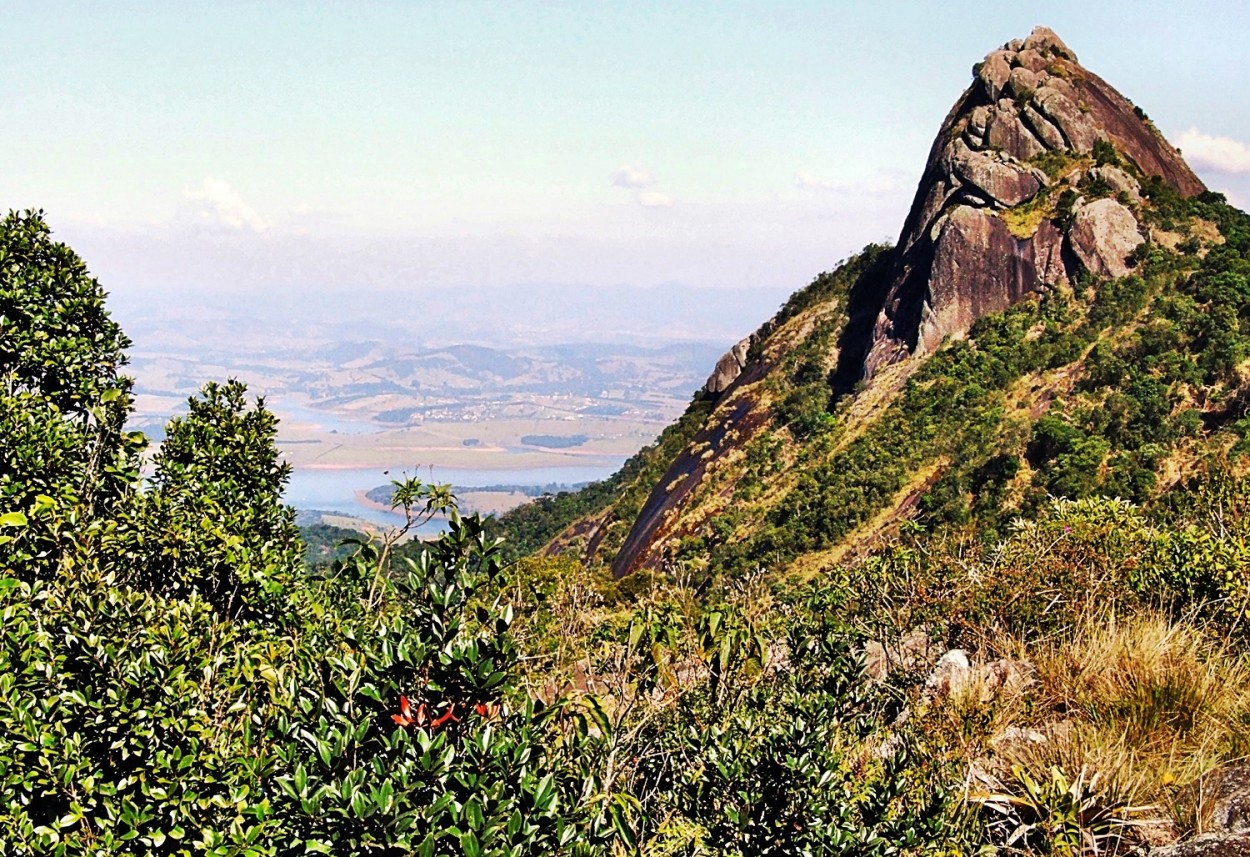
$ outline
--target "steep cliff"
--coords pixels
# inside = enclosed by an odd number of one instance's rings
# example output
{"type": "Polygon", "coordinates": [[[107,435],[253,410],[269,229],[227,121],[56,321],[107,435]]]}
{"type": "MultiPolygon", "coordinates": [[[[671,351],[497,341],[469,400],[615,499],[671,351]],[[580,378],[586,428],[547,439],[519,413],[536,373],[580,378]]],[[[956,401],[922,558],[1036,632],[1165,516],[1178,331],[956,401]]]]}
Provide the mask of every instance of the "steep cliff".
{"type": "Polygon", "coordinates": [[[1204,191],[1204,186],[1140,110],[1107,83],[1078,64],[1075,56],[1052,30],[1038,26],[1027,39],[1012,41],[974,66],[974,81],[958,100],[938,133],[898,244],[894,269],[873,330],[863,371],[867,376],[912,353],[933,351],[947,336],[963,336],[978,317],[1004,310],[1025,296],[1069,281],[1084,269],[1103,276],[1124,276],[1126,256],[1144,239],[1127,203],[1139,196],[1139,186],[1119,162],[1145,177],[1157,176],[1185,197],[1204,191]],[[1094,184],[1112,187],[1121,198],[1093,200],[1081,192],[1094,184]],[[1009,216],[1023,206],[1032,206],[1031,218],[1009,216]],[[1062,211],[1056,210],[1063,191],[1073,191],[1062,211]]]}

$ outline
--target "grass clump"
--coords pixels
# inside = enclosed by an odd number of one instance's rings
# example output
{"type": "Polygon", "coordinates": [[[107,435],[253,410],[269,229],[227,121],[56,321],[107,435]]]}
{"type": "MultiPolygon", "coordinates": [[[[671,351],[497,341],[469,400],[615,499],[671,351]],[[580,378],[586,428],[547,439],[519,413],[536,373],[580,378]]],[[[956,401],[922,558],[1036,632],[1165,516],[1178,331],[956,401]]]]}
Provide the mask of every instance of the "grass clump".
{"type": "Polygon", "coordinates": [[[997,718],[995,749],[985,770],[974,768],[968,798],[985,813],[990,830],[1000,843],[1046,853],[1113,853],[1145,843],[1169,842],[1200,830],[1210,792],[1199,787],[1228,762],[1243,757],[1247,750],[1246,727],[1250,720],[1250,661],[1226,640],[1215,639],[1191,622],[1148,612],[1122,618],[1084,619],[1068,633],[1012,652],[1032,665],[1033,682],[1027,703],[1008,709],[1020,717],[1009,726],[997,718]]]}

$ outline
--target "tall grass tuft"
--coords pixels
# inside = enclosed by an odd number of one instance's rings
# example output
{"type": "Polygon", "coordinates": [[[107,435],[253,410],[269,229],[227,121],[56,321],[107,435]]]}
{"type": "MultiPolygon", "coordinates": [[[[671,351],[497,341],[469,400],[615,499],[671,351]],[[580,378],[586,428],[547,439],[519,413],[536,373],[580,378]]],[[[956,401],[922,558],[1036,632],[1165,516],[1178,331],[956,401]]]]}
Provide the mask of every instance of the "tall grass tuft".
{"type": "Polygon", "coordinates": [[[1069,635],[1028,648],[1016,647],[1016,657],[1027,658],[1034,666],[1030,726],[1040,740],[1006,742],[998,749],[998,771],[1012,771],[998,778],[1002,794],[1033,803],[1039,795],[1063,796],[1063,789],[1030,788],[1028,783],[1083,782],[1088,793],[1082,800],[1101,805],[1099,818],[1116,819],[1115,840],[1170,840],[1202,830],[1210,790],[1200,786],[1225,764],[1246,755],[1250,720],[1250,661],[1225,640],[1214,639],[1195,623],[1147,613],[1118,619],[1082,620],[1069,635]]]}

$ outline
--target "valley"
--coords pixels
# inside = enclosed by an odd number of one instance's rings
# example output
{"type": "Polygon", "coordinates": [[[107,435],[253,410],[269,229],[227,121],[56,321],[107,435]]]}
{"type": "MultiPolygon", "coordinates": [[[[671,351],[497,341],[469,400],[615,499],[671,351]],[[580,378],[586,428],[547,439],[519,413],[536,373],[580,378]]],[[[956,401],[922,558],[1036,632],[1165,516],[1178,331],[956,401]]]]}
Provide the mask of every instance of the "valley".
{"type": "MultiPolygon", "coordinates": [[[[121,301],[121,316],[136,316],[129,370],[136,379],[132,426],[159,440],[170,415],[185,412],[186,400],[208,379],[230,377],[241,379],[280,418],[278,445],[295,474],[287,497],[300,510],[329,512],[375,526],[394,522],[395,517],[360,500],[357,496],[406,472],[430,481],[449,481],[466,490],[460,492],[467,509],[499,514],[526,500],[523,492],[479,490],[494,485],[565,488],[608,476],[682,412],[704,381],[743,316],[764,311],[777,296],[766,289],[719,298],[731,311],[710,324],[694,325],[682,321],[706,295],[676,288],[647,312],[616,320],[611,334],[589,342],[573,338],[614,317],[611,293],[601,306],[578,306],[565,291],[552,290],[550,301],[565,300],[570,309],[542,324],[488,290],[468,290],[475,313],[431,301],[417,317],[379,322],[368,312],[326,314],[326,308],[248,297],[164,311],[121,301]]],[[[376,305],[389,299],[375,294],[376,305]]]]}

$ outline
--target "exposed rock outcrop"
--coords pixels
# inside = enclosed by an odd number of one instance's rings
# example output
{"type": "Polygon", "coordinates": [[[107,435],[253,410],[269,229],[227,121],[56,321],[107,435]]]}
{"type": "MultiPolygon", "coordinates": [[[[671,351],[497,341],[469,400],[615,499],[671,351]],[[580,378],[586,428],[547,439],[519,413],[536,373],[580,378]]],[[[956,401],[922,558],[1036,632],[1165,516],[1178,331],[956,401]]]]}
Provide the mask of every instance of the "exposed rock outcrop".
{"type": "Polygon", "coordinates": [[[1219,773],[1210,825],[1215,830],[1229,833],[1250,835],[1250,763],[1243,762],[1226,768],[1219,773]]]}
{"type": "Polygon", "coordinates": [[[958,696],[973,690],[984,703],[1004,692],[1017,692],[1031,681],[1031,667],[1025,663],[1001,658],[989,663],[981,664],[973,662],[963,649],[953,649],[946,652],[937,662],[925,683],[925,692],[930,697],[940,699],[958,696]]]}
{"type": "Polygon", "coordinates": [[[934,661],[934,646],[926,628],[916,628],[902,639],[895,642],[871,640],[866,643],[863,652],[865,674],[869,680],[880,683],[885,681],[893,671],[911,671],[924,668],[934,661]]]}
{"type": "Polygon", "coordinates": [[[705,384],[704,389],[707,393],[718,395],[724,392],[739,376],[746,365],[748,353],[754,341],[754,334],[740,341],[719,359],[712,372],[705,384]]]}
{"type": "Polygon", "coordinates": [[[1039,26],[1026,38],[992,52],[974,68],[974,83],[961,95],[938,134],[897,247],[894,270],[883,294],[862,369],[864,377],[910,354],[931,351],[946,337],[963,335],[981,315],[1003,310],[1028,295],[1071,281],[1082,268],[1106,278],[1128,273],[1127,257],[1143,239],[1131,207],[1141,201],[1138,177],[1158,176],[1186,196],[1206,189],[1175,150],[1128,100],[1084,67],[1053,31],[1039,26]],[[1055,181],[1071,186],[1083,181],[1104,198],[1079,199],[1066,219],[1054,212],[1060,190],[1055,181]],[[1025,225],[1009,223],[1014,208],[1028,204],[1038,209],[1025,225]],[[1094,151],[1100,140],[1110,145],[1111,157],[1094,151]],[[1049,178],[1042,166],[1061,170],[1056,179],[1049,178]]]}
{"type": "Polygon", "coordinates": [[[1188,841],[1150,851],[1151,857],[1250,857],[1250,763],[1241,762],[1212,773],[1187,788],[1200,789],[1208,794],[1211,808],[1210,817],[1206,820],[1204,833],[1188,841]]]}
{"type": "Polygon", "coordinates": [[[1125,276],[1130,270],[1126,262],[1129,255],[1144,240],[1139,233],[1138,222],[1131,211],[1114,199],[1103,198],[1082,206],[1077,210],[1068,234],[1074,253],[1086,269],[1100,276],[1114,278],[1125,276]]]}
{"type": "Polygon", "coordinates": [[[1152,857],[1250,857],[1250,834],[1225,834],[1215,833],[1201,835],[1185,842],[1161,848],[1152,849],[1149,853],[1152,857]]]}
{"type": "MultiPolygon", "coordinates": [[[[1005,310],[1029,296],[1072,283],[1084,270],[1105,278],[1125,275],[1144,232],[1136,219],[1144,181],[1155,175],[1184,196],[1205,190],[1177,152],[1127,99],[1078,64],[1075,56],[1052,31],[1041,28],[992,52],[974,69],[974,80],[946,117],[932,148],[896,248],[876,254],[841,303],[827,305],[829,316],[846,319],[824,360],[808,368],[828,373],[831,397],[851,393],[862,379],[883,375],[863,400],[879,402],[905,378],[908,367],[881,371],[912,354],[933,352],[947,336],[963,336],[980,317],[1005,310]]],[[[674,458],[627,522],[602,517],[587,538],[592,553],[613,527],[630,527],[612,562],[613,576],[622,577],[644,568],[663,569],[688,537],[701,538],[709,522],[734,500],[733,457],[770,425],[789,379],[781,379],[774,389],[755,388],[787,363],[774,330],[753,354],[750,339],[739,343],[719,360],[704,388],[714,407],[687,447],[674,458]]],[[[796,317],[787,336],[797,342],[811,333],[796,317]]],[[[892,659],[884,649],[875,653],[874,667],[886,670],[892,659]]]]}

